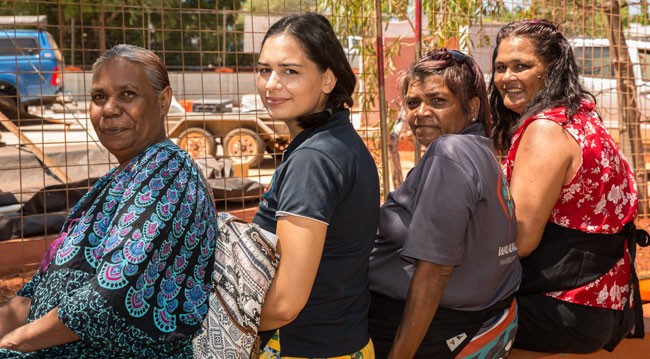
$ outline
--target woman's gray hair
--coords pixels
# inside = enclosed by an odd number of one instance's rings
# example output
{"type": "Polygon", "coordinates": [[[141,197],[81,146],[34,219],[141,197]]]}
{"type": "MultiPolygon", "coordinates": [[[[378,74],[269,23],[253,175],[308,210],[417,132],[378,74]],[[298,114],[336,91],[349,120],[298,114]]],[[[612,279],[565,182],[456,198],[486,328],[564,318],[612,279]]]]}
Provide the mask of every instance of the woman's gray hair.
{"type": "Polygon", "coordinates": [[[171,85],[166,67],[160,58],[153,52],[144,48],[132,45],[125,44],[121,44],[113,47],[102,54],[95,62],[92,67],[93,74],[99,65],[108,60],[118,58],[123,58],[142,65],[155,93],[158,94],[166,87],[171,85]]]}

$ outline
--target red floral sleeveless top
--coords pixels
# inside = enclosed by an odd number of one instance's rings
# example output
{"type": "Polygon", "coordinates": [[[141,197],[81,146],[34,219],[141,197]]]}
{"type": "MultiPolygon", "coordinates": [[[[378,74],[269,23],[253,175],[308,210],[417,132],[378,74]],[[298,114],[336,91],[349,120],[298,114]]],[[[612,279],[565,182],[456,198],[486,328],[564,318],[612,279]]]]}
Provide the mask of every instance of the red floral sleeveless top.
{"type": "MultiPolygon", "coordinates": [[[[552,211],[549,221],[561,226],[589,233],[600,233],[611,234],[619,232],[625,224],[635,220],[637,213],[637,189],[634,174],[619,148],[607,131],[594,109],[595,104],[584,99],[578,112],[571,120],[567,120],[564,107],[557,107],[526,119],[513,136],[511,147],[503,164],[507,180],[510,182],[514,163],[521,137],[529,124],[536,120],[549,120],[558,123],[579,143],[582,155],[582,164],[570,182],[562,188],[561,194],[552,211]]],[[[630,266],[629,254],[626,249],[624,256],[609,272],[592,282],[576,289],[546,294],[557,299],[577,304],[611,309],[622,310],[630,296],[629,278],[630,266]]]]}

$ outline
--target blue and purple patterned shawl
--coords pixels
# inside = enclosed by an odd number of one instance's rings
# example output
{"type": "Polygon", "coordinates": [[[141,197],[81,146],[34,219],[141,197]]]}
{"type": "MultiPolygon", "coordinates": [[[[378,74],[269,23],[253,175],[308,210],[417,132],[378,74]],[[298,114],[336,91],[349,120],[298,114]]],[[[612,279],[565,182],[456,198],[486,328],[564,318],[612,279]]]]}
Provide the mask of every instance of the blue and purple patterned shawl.
{"type": "Polygon", "coordinates": [[[152,146],[129,163],[124,170],[118,173],[116,168],[100,178],[72,210],[63,228],[69,230],[46,271],[31,290],[22,290],[33,299],[30,320],[34,320],[56,307],[63,323],[77,333],[83,341],[110,341],[120,331],[133,329],[138,335],[154,342],[191,338],[198,330],[207,311],[213,265],[213,254],[217,237],[216,212],[201,176],[188,155],[171,142],[165,141],[152,146]],[[121,322],[114,328],[109,328],[114,321],[121,322]],[[68,224],[77,218],[78,223],[68,224]]]}

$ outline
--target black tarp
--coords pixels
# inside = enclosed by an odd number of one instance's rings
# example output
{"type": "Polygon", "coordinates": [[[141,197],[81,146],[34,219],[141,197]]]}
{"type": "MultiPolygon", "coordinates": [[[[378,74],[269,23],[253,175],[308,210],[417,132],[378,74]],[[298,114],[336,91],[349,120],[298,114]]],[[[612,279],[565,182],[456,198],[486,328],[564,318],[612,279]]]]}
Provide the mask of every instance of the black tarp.
{"type": "MultiPolygon", "coordinates": [[[[37,192],[16,211],[0,214],[0,241],[15,238],[23,238],[41,235],[59,234],[68,213],[94,183],[97,179],[93,178],[62,184],[48,185],[37,192]]],[[[220,178],[230,167],[229,163],[220,160],[209,162],[207,169],[203,167],[204,173],[209,176],[208,183],[212,189],[217,202],[235,202],[239,203],[258,200],[263,193],[262,185],[256,181],[245,178],[220,178]]],[[[14,205],[19,203],[13,194],[5,192],[0,192],[0,207],[5,206],[14,205]]]]}

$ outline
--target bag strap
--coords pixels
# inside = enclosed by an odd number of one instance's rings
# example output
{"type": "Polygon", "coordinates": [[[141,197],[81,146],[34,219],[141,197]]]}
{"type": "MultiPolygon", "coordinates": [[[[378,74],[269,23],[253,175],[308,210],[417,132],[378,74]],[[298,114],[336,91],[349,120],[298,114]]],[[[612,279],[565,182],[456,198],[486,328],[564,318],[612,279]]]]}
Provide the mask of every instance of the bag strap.
{"type": "Polygon", "coordinates": [[[261,341],[260,337],[255,329],[250,326],[244,326],[235,319],[228,307],[223,297],[217,287],[216,289],[214,285],[212,290],[215,295],[219,301],[222,307],[230,319],[231,323],[234,325],[242,332],[252,336],[255,338],[255,343],[254,343],[250,353],[249,359],[255,359],[259,358],[260,347],[261,345],[261,341]]]}
{"type": "MultiPolygon", "coordinates": [[[[261,245],[268,254],[273,257],[277,257],[276,248],[272,241],[268,239],[268,238],[259,227],[256,223],[249,223],[245,221],[240,218],[228,213],[225,213],[226,217],[222,225],[231,225],[232,222],[242,223],[252,230],[250,233],[251,238],[261,245]]],[[[218,218],[222,218],[219,215],[218,218]]]]}

